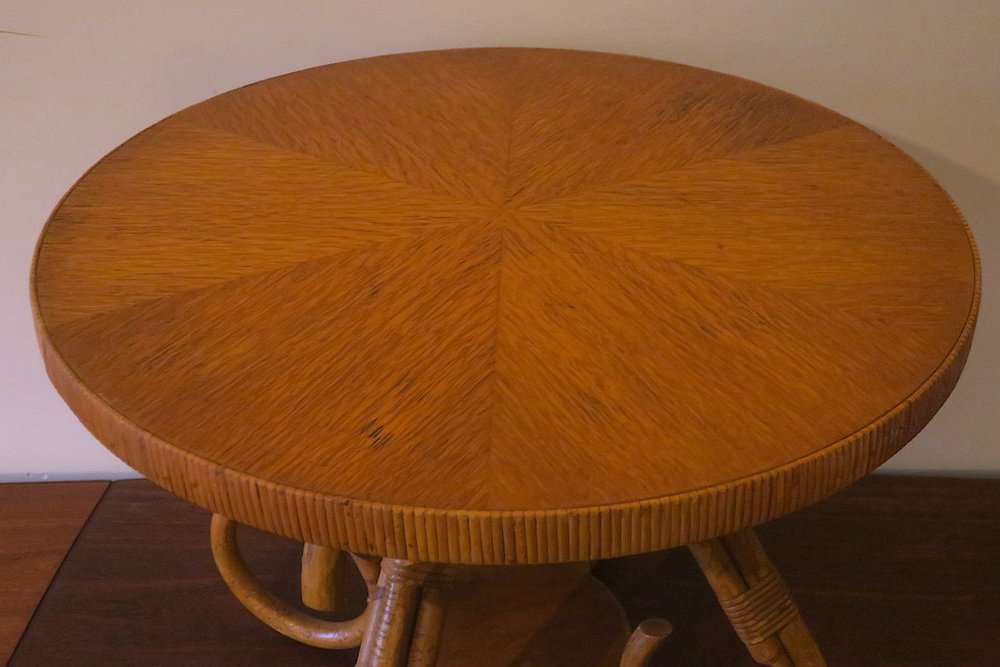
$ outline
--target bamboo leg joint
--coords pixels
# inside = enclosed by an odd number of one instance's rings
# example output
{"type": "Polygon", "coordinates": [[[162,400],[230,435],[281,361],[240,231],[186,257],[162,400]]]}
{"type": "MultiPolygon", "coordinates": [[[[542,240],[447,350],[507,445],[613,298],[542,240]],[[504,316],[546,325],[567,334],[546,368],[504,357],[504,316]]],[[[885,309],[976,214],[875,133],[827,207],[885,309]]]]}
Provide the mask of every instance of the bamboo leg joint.
{"type": "Polygon", "coordinates": [[[758,663],[780,667],[825,667],[825,662],[812,636],[801,617],[791,595],[752,530],[746,530],[707,541],[691,544],[690,548],[737,634],[758,663]]]}
{"type": "Polygon", "coordinates": [[[735,631],[742,641],[748,645],[761,643],[774,635],[796,618],[797,610],[788,590],[775,571],[771,571],[759,582],[741,594],[729,599],[720,599],[720,604],[728,617],[735,631]]]}

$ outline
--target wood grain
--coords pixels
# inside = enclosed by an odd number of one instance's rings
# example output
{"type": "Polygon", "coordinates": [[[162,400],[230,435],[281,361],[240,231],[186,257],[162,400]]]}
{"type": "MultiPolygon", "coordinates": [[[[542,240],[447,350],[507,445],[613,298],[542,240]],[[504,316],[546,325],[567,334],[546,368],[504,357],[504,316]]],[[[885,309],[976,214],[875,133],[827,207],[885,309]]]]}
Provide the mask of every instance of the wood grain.
{"type": "Polygon", "coordinates": [[[32,279],[37,330],[49,375],[68,404],[102,443],[157,483],[214,512],[308,543],[401,559],[482,564],[558,562],[638,553],[717,537],[800,508],[856,481],[907,443],[936,412],[957,382],[971,342],[980,295],[979,264],[968,228],[946,194],[919,166],[873,132],[825,108],[768,87],[709,71],[634,57],[552,50],[488,49],[409,54],[333,64],[246,86],[173,115],[112,152],[78,182],[56,210],[39,242],[32,279]]]}
{"type": "Polygon", "coordinates": [[[107,482],[62,483],[0,484],[0,593],[0,663],[6,664],[38,604],[82,527],[108,486],[107,482]]]}

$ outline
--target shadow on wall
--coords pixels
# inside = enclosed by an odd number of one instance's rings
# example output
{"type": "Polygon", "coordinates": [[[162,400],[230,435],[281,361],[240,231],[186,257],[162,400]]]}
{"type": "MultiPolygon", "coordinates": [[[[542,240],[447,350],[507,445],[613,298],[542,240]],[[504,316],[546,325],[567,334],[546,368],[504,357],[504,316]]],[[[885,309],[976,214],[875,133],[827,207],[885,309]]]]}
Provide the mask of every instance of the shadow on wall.
{"type": "Polygon", "coordinates": [[[887,133],[887,137],[927,169],[953,198],[967,220],[975,238],[982,265],[982,297],[975,336],[966,368],[951,398],[921,434],[886,466],[894,472],[938,470],[960,473],[1000,476],[1000,450],[995,437],[1000,431],[1000,345],[1000,226],[997,219],[1000,215],[1000,182],[957,163],[927,148],[887,133]],[[956,460],[971,462],[959,471],[951,462],[956,460]]]}

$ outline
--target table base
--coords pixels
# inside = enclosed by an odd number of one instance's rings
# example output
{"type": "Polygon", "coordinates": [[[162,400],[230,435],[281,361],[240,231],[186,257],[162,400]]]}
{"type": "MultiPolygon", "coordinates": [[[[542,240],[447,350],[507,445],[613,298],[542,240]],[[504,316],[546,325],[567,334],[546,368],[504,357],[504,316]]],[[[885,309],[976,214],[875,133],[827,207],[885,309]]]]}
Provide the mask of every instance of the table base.
{"type": "MultiPolygon", "coordinates": [[[[360,647],[357,663],[360,667],[507,667],[537,665],[556,667],[643,667],[671,630],[669,622],[655,618],[643,622],[629,635],[627,618],[611,592],[591,576],[589,563],[506,566],[466,566],[424,563],[351,555],[367,586],[368,600],[363,613],[347,621],[323,621],[286,604],[261,587],[242,561],[236,543],[236,523],[217,514],[212,521],[212,547],[218,569],[233,593],[248,610],[273,629],[308,645],[331,649],[360,647]]],[[[757,663],[778,667],[825,667],[825,662],[785,586],[753,532],[749,530],[689,546],[733,626],[757,663]]],[[[324,546],[306,545],[303,553],[302,602],[318,611],[336,611],[344,602],[345,554],[324,546]]]]}
{"type": "Polygon", "coordinates": [[[591,576],[588,564],[494,567],[430,566],[397,561],[383,561],[382,595],[375,599],[373,617],[361,646],[358,665],[425,667],[461,667],[472,665],[495,667],[550,665],[554,667],[617,667],[629,633],[628,622],[621,607],[607,588],[591,576]]]}

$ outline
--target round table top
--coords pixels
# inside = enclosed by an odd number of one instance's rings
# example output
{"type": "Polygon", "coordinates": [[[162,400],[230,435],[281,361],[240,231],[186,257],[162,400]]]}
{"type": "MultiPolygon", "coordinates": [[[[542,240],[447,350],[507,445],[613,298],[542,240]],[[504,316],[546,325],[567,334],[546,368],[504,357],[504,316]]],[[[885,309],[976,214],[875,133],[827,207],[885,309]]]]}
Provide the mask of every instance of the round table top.
{"type": "Polygon", "coordinates": [[[872,131],[816,104],[753,82],[687,66],[627,56],[556,50],[489,49],[414,53],[332,64],[246,86],[181,111],[125,142],[83,176],[57,207],[39,242],[33,278],[37,328],[50,377],[73,410],[105,445],[155,482],[218,513],[306,541],[410,559],[486,563],[591,559],[668,547],[722,534],[789,512],[847,485],[886,460],[925,425],[956,383],[970,344],[980,291],[978,262],[969,231],[947,195],[918,165],[872,131]]]}

